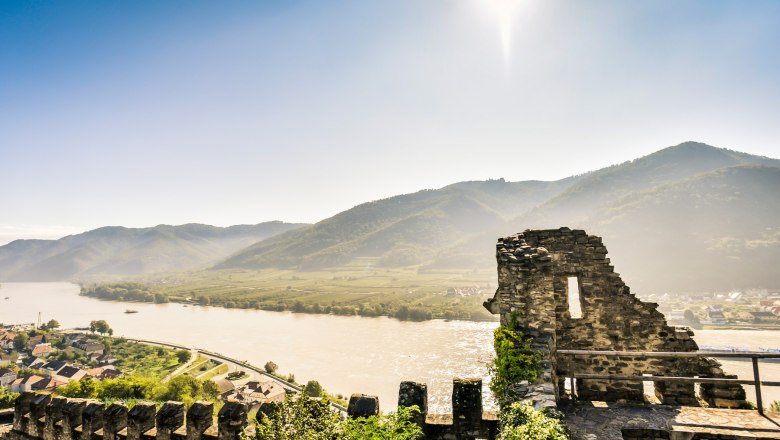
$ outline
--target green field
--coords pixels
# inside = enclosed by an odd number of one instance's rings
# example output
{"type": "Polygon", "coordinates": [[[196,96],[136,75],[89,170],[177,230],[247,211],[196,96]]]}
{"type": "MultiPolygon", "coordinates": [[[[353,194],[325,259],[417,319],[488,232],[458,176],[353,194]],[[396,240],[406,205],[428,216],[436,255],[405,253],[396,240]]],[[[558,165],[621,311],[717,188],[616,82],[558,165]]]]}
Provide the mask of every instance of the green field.
{"type": "Polygon", "coordinates": [[[176,351],[172,349],[147,345],[135,342],[131,342],[121,338],[114,338],[111,342],[111,354],[119,360],[114,365],[124,373],[129,374],[137,374],[161,379],[176,369],[180,365],[176,355],[176,351]]]}
{"type": "MultiPolygon", "coordinates": [[[[420,271],[415,268],[388,269],[374,267],[375,259],[362,258],[356,260],[350,265],[336,269],[319,271],[267,270],[243,270],[205,271],[159,275],[139,280],[148,293],[164,295],[172,301],[190,302],[234,308],[250,308],[307,313],[328,313],[344,315],[385,316],[416,320],[436,318],[473,320],[489,320],[494,319],[480,304],[494,293],[496,276],[494,270],[471,271],[445,270],[420,271]],[[470,288],[469,295],[447,295],[449,288],[458,289],[470,288]]],[[[106,299],[123,299],[114,297],[106,299]]]]}

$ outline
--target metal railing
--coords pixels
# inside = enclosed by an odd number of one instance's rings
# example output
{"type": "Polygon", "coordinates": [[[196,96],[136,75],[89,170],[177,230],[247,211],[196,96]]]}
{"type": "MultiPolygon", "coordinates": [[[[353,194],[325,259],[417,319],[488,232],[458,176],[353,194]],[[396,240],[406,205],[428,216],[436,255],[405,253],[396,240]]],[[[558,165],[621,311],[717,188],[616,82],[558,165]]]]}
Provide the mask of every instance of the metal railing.
{"type": "Polygon", "coordinates": [[[659,352],[625,351],[575,350],[557,350],[557,355],[578,356],[594,356],[648,358],[732,358],[751,359],[753,368],[753,380],[722,378],[663,376],[648,376],[601,374],[577,374],[572,371],[566,376],[572,380],[572,393],[575,393],[575,379],[595,379],[633,381],[700,383],[731,383],[743,385],[754,385],[756,394],[756,402],[759,414],[764,414],[761,387],[764,386],[780,386],[780,381],[760,381],[759,359],[780,359],[780,353],[760,352],[733,352],[729,351],[697,352],[659,352]]]}

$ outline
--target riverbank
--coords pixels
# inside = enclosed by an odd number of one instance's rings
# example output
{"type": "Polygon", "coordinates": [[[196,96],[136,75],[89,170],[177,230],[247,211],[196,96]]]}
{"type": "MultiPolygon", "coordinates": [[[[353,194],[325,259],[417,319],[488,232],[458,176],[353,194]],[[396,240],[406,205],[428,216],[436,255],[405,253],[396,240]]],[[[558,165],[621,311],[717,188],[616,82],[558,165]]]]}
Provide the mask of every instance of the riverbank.
{"type": "Polygon", "coordinates": [[[121,282],[80,282],[83,294],[94,298],[123,301],[164,302],[218,306],[230,308],[331,315],[372,317],[385,316],[402,320],[420,321],[434,319],[462,320],[481,322],[497,321],[496,317],[487,312],[481,304],[495,293],[495,271],[460,271],[456,270],[420,271],[409,269],[367,269],[343,268],[338,270],[311,272],[280,270],[252,271],[248,270],[210,271],[170,274],[121,282]]]}
{"type": "Polygon", "coordinates": [[[256,366],[272,361],[280,366],[278,372],[282,377],[294,372],[297,382],[303,383],[316,378],[329,393],[346,395],[361,393],[379,396],[383,411],[392,411],[397,402],[400,381],[411,380],[428,383],[430,412],[449,413],[453,378],[482,377],[485,384],[485,401],[489,401],[487,364],[493,359],[492,333],[498,322],[481,322],[432,320],[416,322],[378,317],[323,315],[215,307],[202,307],[173,303],[135,303],[130,308],[125,302],[101,301],[79,295],[79,287],[70,283],[3,283],[4,295],[12,297],[0,309],[0,322],[35,322],[40,311],[43,321],[55,318],[64,328],[85,327],[92,320],[106,320],[114,330],[114,336],[135,339],[174,341],[180,345],[227,354],[256,366]],[[129,308],[139,311],[133,314],[124,313],[129,308]]]}

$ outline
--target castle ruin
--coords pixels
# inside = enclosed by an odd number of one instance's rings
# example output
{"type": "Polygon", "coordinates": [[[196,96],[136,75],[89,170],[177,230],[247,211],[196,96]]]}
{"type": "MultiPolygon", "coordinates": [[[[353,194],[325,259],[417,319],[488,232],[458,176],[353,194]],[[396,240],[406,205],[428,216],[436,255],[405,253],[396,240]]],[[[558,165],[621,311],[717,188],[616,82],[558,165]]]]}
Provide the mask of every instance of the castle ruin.
{"type": "MultiPolygon", "coordinates": [[[[576,229],[562,228],[549,230],[530,230],[498,240],[496,247],[499,286],[494,297],[485,302],[485,308],[500,316],[502,326],[515,319],[523,332],[533,338],[533,347],[544,354],[542,379],[537,383],[526,386],[525,395],[538,407],[553,407],[564,395],[564,382],[573,372],[633,376],[645,375],[720,378],[736,378],[725,374],[716,360],[709,358],[687,359],[657,358],[616,358],[595,354],[565,358],[556,354],[556,350],[691,352],[699,350],[690,328],[669,326],[655,303],[645,303],[632,294],[612,265],[601,238],[576,229]]],[[[644,392],[642,382],[578,378],[569,397],[581,400],[615,402],[644,402],[644,392]]],[[[745,405],[745,391],[740,385],[729,383],[700,385],[700,397],[712,407],[736,408],[745,405]]],[[[655,393],[663,404],[699,406],[693,383],[671,382],[655,382],[655,393]]]]}

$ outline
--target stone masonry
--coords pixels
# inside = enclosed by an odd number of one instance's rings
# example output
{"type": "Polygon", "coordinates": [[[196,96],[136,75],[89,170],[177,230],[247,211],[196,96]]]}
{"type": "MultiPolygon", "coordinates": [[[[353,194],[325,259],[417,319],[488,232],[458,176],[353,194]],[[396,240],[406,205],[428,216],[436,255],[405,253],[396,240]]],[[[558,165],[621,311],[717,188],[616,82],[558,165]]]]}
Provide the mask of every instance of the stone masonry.
{"type": "MultiPolygon", "coordinates": [[[[669,326],[655,303],[645,303],[635,297],[612,266],[601,238],[577,229],[562,228],[551,230],[530,230],[498,240],[497,251],[499,287],[494,297],[484,303],[487,309],[500,315],[502,325],[508,325],[514,316],[522,330],[533,338],[534,344],[549,353],[543,365],[545,372],[537,384],[524,384],[528,398],[538,407],[555,405],[549,400],[560,400],[565,378],[573,372],[583,374],[640,375],[734,378],[725,374],[716,360],[707,358],[677,360],[673,359],[590,356],[556,356],[557,349],[683,352],[697,351],[698,347],[692,338],[693,333],[689,328],[669,326]],[[569,277],[577,277],[581,317],[573,318],[570,311],[568,285],[569,277]]],[[[643,402],[643,384],[636,381],[577,379],[574,396],[581,400],[643,402]]],[[[744,388],[735,384],[701,385],[701,397],[712,407],[738,407],[745,403],[744,388]]],[[[693,384],[656,382],[656,394],[665,405],[698,405],[693,384]]]]}

